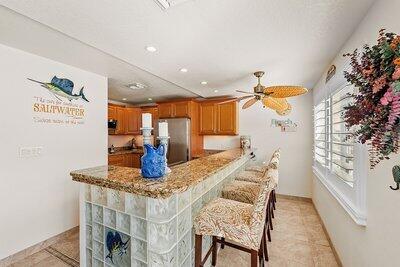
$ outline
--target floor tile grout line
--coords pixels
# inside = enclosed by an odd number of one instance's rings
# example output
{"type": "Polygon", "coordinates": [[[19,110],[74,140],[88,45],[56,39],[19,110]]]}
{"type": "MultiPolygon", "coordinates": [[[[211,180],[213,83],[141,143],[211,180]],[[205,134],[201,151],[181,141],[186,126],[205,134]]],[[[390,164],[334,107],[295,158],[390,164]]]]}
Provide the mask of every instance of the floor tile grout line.
{"type": "Polygon", "coordinates": [[[63,253],[56,249],[51,246],[48,247],[44,249],[44,250],[53,256],[57,258],[70,266],[76,267],[80,267],[79,266],[80,263],[76,260],[63,253]]]}

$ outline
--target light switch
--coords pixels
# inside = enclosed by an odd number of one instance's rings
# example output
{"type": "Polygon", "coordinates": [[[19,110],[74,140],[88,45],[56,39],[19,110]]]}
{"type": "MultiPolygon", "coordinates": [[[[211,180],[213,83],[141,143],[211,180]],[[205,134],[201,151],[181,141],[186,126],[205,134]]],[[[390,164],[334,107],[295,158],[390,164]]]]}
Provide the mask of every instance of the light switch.
{"type": "Polygon", "coordinates": [[[37,157],[41,155],[42,153],[43,147],[21,147],[19,150],[19,156],[22,158],[26,158],[37,157]]]}

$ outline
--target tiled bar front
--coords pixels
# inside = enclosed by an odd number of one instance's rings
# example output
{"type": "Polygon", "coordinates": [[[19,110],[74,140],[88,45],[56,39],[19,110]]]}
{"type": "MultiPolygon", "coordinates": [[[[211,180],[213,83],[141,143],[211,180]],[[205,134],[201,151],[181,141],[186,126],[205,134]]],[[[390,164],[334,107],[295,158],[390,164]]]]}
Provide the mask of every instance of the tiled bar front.
{"type": "MultiPolygon", "coordinates": [[[[81,184],[81,225],[81,234],[86,238],[81,238],[81,266],[88,266],[165,266],[194,266],[194,244],[193,219],[201,208],[211,200],[219,196],[223,185],[234,179],[236,173],[244,168],[250,157],[242,157],[188,190],[165,199],[161,198],[157,199],[87,184],[81,184]],[[117,240],[118,233],[121,238],[112,257],[108,257],[107,236],[113,237],[117,240]]],[[[203,238],[203,254],[207,251],[211,243],[210,238],[203,238]]],[[[210,266],[210,261],[205,265],[210,266]]]]}

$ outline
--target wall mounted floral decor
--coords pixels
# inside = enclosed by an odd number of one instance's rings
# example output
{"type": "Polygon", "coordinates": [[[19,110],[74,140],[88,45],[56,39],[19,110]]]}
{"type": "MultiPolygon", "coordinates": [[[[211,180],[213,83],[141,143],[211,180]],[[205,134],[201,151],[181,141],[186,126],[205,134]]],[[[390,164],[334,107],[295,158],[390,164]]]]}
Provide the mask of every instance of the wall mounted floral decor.
{"type": "Polygon", "coordinates": [[[381,160],[388,159],[390,154],[398,152],[399,148],[398,143],[399,139],[400,121],[399,123],[400,113],[400,36],[393,33],[387,33],[383,28],[379,33],[378,43],[372,46],[365,45],[362,52],[355,51],[344,55],[350,57],[350,63],[353,70],[344,73],[346,80],[355,86],[358,92],[354,96],[354,101],[345,108],[344,117],[347,127],[355,127],[354,135],[359,142],[369,144],[369,150],[371,168],[374,168],[381,160]]]}

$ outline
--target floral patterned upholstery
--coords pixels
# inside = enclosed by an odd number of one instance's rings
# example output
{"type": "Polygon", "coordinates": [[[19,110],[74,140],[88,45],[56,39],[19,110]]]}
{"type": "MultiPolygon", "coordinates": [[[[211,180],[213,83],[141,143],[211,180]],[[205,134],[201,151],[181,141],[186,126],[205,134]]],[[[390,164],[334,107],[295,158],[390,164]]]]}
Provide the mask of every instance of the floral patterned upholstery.
{"type": "Polygon", "coordinates": [[[260,184],[245,181],[235,180],[225,186],[222,190],[222,197],[228,199],[239,201],[245,203],[254,204],[255,201],[261,189],[261,188],[260,184]]]}
{"type": "Polygon", "coordinates": [[[227,239],[231,240],[251,249],[258,250],[260,245],[264,224],[265,224],[266,208],[270,192],[268,187],[266,184],[259,193],[254,204],[249,204],[227,199],[219,198],[212,201],[202,208],[194,220],[195,233],[199,235],[203,235],[223,237],[227,239]]]}
{"type": "Polygon", "coordinates": [[[248,171],[259,172],[264,173],[268,168],[272,166],[277,168],[278,166],[276,160],[279,164],[280,153],[280,149],[277,149],[273,154],[268,164],[257,165],[253,165],[245,168],[247,169],[244,170],[248,171]]]}
{"type": "Polygon", "coordinates": [[[276,187],[278,183],[279,175],[277,167],[279,165],[279,161],[276,163],[270,163],[269,167],[264,174],[264,175],[257,172],[248,171],[244,171],[240,173],[236,176],[236,180],[240,181],[244,181],[253,183],[264,184],[268,182],[270,182],[271,189],[276,187]]]}

